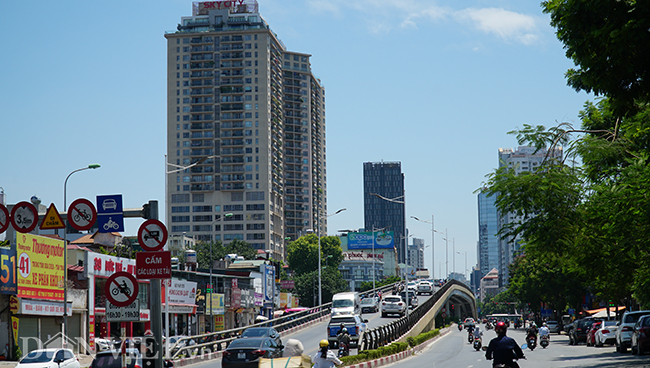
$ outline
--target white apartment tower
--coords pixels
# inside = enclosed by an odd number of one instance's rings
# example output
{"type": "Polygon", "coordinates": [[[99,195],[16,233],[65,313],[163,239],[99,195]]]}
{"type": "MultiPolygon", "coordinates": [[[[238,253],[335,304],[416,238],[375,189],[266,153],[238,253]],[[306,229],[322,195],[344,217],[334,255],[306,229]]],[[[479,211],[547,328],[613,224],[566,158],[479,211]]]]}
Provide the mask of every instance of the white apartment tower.
{"type": "MultiPolygon", "coordinates": [[[[514,170],[515,174],[518,175],[524,172],[533,172],[537,170],[545,160],[556,159],[561,159],[563,154],[562,146],[550,151],[546,149],[542,149],[536,152],[536,147],[521,146],[514,151],[510,148],[499,148],[499,167],[507,166],[514,170]]],[[[499,238],[499,266],[498,271],[499,287],[507,286],[509,277],[509,265],[512,263],[520,248],[519,243],[521,239],[517,238],[508,237],[504,239],[499,238]]],[[[523,218],[513,213],[500,214],[498,228],[500,229],[509,224],[522,222],[523,218]]]]}
{"type": "MultiPolygon", "coordinates": [[[[246,241],[255,248],[270,252],[273,258],[285,260],[285,244],[305,233],[307,229],[317,229],[318,213],[326,213],[325,120],[325,103],[324,88],[312,72],[309,54],[288,51],[259,13],[258,2],[253,0],[193,2],[192,16],[182,17],[176,31],[165,33],[168,44],[167,107],[166,223],[171,235],[190,235],[198,242],[222,241],[225,245],[236,238],[246,241]]],[[[322,234],[327,234],[327,224],[323,218],[320,228],[322,234]]]]}

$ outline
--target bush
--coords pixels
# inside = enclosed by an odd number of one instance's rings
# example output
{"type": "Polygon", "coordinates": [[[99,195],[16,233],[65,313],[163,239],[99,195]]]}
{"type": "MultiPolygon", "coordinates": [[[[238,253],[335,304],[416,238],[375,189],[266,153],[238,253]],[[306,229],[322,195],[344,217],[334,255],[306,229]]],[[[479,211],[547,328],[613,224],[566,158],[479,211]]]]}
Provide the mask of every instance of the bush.
{"type": "Polygon", "coordinates": [[[375,350],[366,350],[359,353],[358,355],[342,357],[340,359],[346,366],[379,358],[396,354],[405,351],[410,348],[418,345],[440,334],[439,328],[421,334],[415,337],[408,337],[406,342],[394,342],[386,346],[382,346],[375,350]]]}

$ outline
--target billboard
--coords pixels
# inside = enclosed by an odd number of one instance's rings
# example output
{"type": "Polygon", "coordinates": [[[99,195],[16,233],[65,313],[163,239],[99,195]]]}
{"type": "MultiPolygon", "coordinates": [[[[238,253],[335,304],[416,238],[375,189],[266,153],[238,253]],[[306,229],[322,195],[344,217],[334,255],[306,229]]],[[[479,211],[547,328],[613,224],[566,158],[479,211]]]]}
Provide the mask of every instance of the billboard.
{"type": "Polygon", "coordinates": [[[373,242],[374,244],[374,249],[394,249],[394,235],[392,231],[385,232],[383,231],[379,232],[356,232],[347,234],[348,242],[348,249],[354,250],[363,249],[373,249],[373,242]]]}
{"type": "Polygon", "coordinates": [[[16,274],[16,251],[12,249],[8,249],[2,248],[0,251],[0,294],[9,294],[14,295],[17,293],[16,274]]]}
{"type": "Polygon", "coordinates": [[[64,295],[63,287],[64,269],[64,241],[25,233],[17,235],[17,253],[18,257],[17,266],[17,275],[18,297],[34,299],[42,299],[54,301],[63,301],[64,295]]]}

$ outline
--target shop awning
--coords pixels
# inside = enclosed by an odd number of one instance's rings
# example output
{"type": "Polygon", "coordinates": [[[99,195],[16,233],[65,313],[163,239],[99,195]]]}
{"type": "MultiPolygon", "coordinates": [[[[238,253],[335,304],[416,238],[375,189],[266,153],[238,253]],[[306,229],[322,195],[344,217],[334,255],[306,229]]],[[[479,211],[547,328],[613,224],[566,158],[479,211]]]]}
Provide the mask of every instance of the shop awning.
{"type": "MultiPolygon", "coordinates": [[[[587,310],[585,311],[587,314],[596,318],[607,318],[607,308],[598,308],[600,309],[587,310]]],[[[609,307],[610,313],[610,317],[615,317],[616,312],[617,308],[615,307],[609,307]]],[[[618,306],[618,310],[621,311],[626,309],[626,307],[624,306],[618,306]]]]}

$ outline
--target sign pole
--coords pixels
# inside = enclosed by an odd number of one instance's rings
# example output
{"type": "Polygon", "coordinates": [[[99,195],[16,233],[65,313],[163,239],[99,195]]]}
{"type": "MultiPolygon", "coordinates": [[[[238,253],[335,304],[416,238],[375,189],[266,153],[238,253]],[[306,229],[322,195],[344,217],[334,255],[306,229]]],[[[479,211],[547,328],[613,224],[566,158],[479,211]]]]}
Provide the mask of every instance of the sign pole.
{"type": "MultiPolygon", "coordinates": [[[[157,354],[156,355],[154,368],[163,368],[162,349],[162,307],[160,301],[162,300],[161,295],[161,279],[150,279],[151,290],[150,294],[151,306],[151,326],[155,341],[157,354]]],[[[158,201],[149,201],[150,209],[150,218],[153,219],[158,220],[159,216],[158,205],[158,201]]],[[[170,329],[168,327],[167,331],[169,336],[170,329]]]]}
{"type": "Polygon", "coordinates": [[[122,358],[121,360],[122,368],[127,368],[126,359],[126,322],[122,321],[121,324],[121,343],[122,341],[121,348],[122,358]]]}

